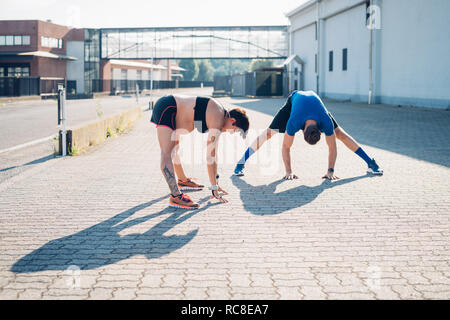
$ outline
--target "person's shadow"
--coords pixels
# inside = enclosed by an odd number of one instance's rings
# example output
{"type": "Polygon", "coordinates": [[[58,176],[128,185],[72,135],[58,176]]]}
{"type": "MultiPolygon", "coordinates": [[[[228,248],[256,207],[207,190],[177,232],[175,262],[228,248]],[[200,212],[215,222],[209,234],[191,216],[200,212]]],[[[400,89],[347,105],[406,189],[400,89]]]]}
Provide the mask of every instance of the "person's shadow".
{"type": "Polygon", "coordinates": [[[231,177],[234,186],[240,189],[240,197],[246,210],[256,215],[276,215],[292,209],[301,207],[315,200],[324,190],[339,186],[365,178],[371,178],[369,174],[356,177],[337,180],[332,182],[326,179],[318,186],[311,187],[302,185],[295,188],[276,193],[276,187],[283,182],[289,183],[283,179],[272,182],[268,185],[264,185],[254,186],[248,183],[241,178],[236,176],[231,177]]]}
{"type": "MultiPolygon", "coordinates": [[[[74,266],[82,270],[94,269],[103,266],[113,264],[119,261],[130,258],[136,255],[143,255],[150,259],[157,258],[168,254],[186,245],[196,236],[198,229],[193,230],[183,235],[163,235],[177,225],[205,210],[221,203],[209,203],[197,210],[191,211],[169,207],[161,211],[121,223],[123,221],[139,211],[167,198],[165,196],[149,202],[136,206],[117,215],[105,221],[69,236],[53,240],[18,260],[9,270],[15,273],[30,273],[48,270],[65,270],[74,266]],[[138,233],[121,236],[119,232],[133,226],[167,214],[170,215],[144,233],[138,233]]],[[[200,204],[206,202],[210,197],[199,200],[200,204]]]]}

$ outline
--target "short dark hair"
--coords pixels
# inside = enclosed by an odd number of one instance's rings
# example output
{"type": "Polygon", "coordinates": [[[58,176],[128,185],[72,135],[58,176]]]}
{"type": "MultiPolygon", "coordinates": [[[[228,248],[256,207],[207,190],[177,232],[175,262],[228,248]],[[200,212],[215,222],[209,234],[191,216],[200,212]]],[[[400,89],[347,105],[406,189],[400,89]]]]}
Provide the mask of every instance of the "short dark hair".
{"type": "Polygon", "coordinates": [[[312,145],[314,145],[319,141],[321,137],[321,133],[317,125],[309,125],[304,131],[304,137],[305,141],[312,145]]]}
{"type": "Polygon", "coordinates": [[[242,134],[245,139],[245,137],[249,128],[249,119],[247,115],[245,110],[241,108],[235,108],[229,112],[230,116],[230,118],[232,118],[236,120],[233,126],[240,128],[243,132],[242,134]]]}

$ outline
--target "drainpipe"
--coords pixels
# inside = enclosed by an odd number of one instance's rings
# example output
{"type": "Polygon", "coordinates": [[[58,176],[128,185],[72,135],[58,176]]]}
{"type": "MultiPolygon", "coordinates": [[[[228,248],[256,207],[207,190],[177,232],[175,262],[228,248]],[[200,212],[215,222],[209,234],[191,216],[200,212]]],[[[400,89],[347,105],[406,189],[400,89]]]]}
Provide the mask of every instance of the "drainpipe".
{"type": "MultiPolygon", "coordinates": [[[[286,93],[283,94],[287,97],[293,90],[294,89],[292,85],[292,64],[289,65],[285,66],[284,65],[285,71],[284,69],[287,80],[287,83],[288,89],[286,93]]],[[[294,54],[292,46],[292,27],[290,27],[289,34],[289,57],[293,55],[294,54]]]]}
{"type": "Polygon", "coordinates": [[[320,42],[321,41],[320,34],[321,31],[320,26],[320,13],[319,8],[320,4],[320,0],[317,0],[317,16],[316,20],[317,36],[317,65],[316,84],[316,89],[318,96],[319,94],[320,86],[319,84],[320,78],[319,74],[320,76],[320,42]]]}
{"type": "Polygon", "coordinates": [[[370,0],[369,13],[369,26],[370,34],[369,39],[370,37],[369,54],[369,94],[368,103],[370,106],[373,102],[373,26],[372,21],[373,17],[372,16],[373,0],[370,0]]]}

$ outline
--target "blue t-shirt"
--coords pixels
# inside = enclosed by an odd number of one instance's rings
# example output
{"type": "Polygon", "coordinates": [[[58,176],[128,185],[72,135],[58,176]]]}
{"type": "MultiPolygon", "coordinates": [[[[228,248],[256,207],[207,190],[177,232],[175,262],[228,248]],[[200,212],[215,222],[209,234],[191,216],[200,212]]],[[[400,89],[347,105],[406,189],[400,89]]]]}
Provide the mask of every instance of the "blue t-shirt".
{"type": "Polygon", "coordinates": [[[299,130],[304,130],[305,122],[308,120],[316,120],[319,130],[329,136],[334,135],[334,126],[326,108],[321,100],[314,91],[296,91],[292,96],[291,104],[292,103],[291,113],[286,128],[287,135],[294,136],[299,130]]]}

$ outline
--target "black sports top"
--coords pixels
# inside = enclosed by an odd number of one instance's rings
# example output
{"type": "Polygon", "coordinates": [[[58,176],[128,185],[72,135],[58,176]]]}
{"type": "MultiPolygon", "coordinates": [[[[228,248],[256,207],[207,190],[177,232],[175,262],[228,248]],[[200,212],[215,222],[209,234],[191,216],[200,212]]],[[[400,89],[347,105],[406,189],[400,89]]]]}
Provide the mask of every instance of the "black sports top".
{"type": "MultiPolygon", "coordinates": [[[[197,130],[201,133],[204,133],[208,131],[208,128],[206,122],[206,111],[208,103],[210,99],[211,98],[205,97],[197,97],[196,100],[196,104],[194,108],[194,125],[197,130]]],[[[224,109],[224,117],[228,116],[228,111],[224,109]]]]}

